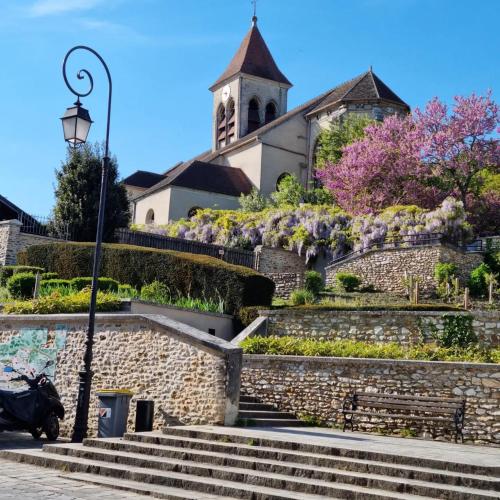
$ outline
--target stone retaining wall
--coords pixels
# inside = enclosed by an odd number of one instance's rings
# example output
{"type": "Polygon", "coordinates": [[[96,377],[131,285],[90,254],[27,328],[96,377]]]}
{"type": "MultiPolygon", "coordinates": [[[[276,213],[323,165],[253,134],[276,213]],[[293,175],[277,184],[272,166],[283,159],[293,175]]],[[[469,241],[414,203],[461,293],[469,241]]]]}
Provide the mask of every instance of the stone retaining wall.
{"type": "Polygon", "coordinates": [[[271,279],[275,282],[276,287],[274,296],[282,298],[288,299],[292,291],[303,286],[304,274],[306,269],[305,258],[296,253],[278,248],[268,247],[260,245],[254,249],[255,257],[255,269],[271,279]]]}
{"type": "Polygon", "coordinates": [[[483,261],[482,253],[466,253],[457,248],[441,244],[415,247],[403,247],[372,249],[363,254],[357,255],[345,260],[326,267],[326,286],[335,286],[335,275],[340,272],[346,272],[358,275],[362,280],[362,286],[372,285],[377,290],[396,293],[404,295],[407,291],[404,281],[405,274],[420,278],[419,286],[421,294],[425,296],[434,293],[436,288],[434,276],[434,268],[438,262],[454,263],[458,269],[458,276],[462,286],[466,284],[471,271],[483,261]]]}
{"type": "MultiPolygon", "coordinates": [[[[281,410],[314,417],[329,424],[340,426],[344,420],[340,412],[344,396],[356,390],[439,397],[453,397],[462,396],[466,398],[466,410],[464,436],[466,442],[485,443],[496,446],[500,445],[500,365],[482,364],[341,358],[287,356],[243,355],[243,364],[241,389],[243,393],[256,396],[265,403],[276,405],[281,410]]],[[[435,425],[408,422],[367,420],[359,420],[359,430],[377,432],[398,433],[400,429],[410,429],[423,437],[432,437],[432,430],[439,439],[451,439],[450,431],[435,425]]]]}
{"type": "MultiPolygon", "coordinates": [[[[443,315],[467,315],[472,313],[466,312],[401,311],[326,311],[313,308],[309,310],[296,310],[288,309],[265,311],[259,312],[268,318],[267,334],[270,335],[325,339],[329,340],[344,339],[372,342],[396,342],[402,344],[417,343],[421,338],[421,331],[427,340],[432,340],[429,335],[429,324],[435,325],[438,330],[443,329],[443,315]]],[[[496,311],[472,312],[474,331],[483,345],[500,346],[500,314],[496,311]]]]}
{"type": "MultiPolygon", "coordinates": [[[[134,393],[127,429],[133,430],[135,419],[135,401],[139,399],[152,399],[155,403],[154,429],[159,430],[171,423],[202,424],[233,424],[237,416],[239,397],[239,373],[241,366],[241,350],[224,341],[162,316],[147,315],[99,314],[96,320],[96,327],[93,366],[94,376],[92,387],[90,415],[90,434],[95,436],[97,427],[97,400],[95,393],[97,389],[128,388],[134,393]]],[[[69,437],[74,421],[78,388],[78,372],[82,365],[87,325],[87,315],[11,316],[0,316],[0,365],[11,364],[13,356],[17,358],[17,366],[30,367],[44,362],[48,358],[55,357],[55,382],[67,414],[62,426],[62,434],[69,437]]],[[[0,377],[0,386],[5,387],[8,381],[0,377]]]]}
{"type": "Polygon", "coordinates": [[[33,245],[61,241],[60,239],[43,236],[30,234],[21,232],[20,229],[22,225],[20,221],[16,220],[11,220],[7,221],[0,221],[0,266],[5,265],[15,265],[17,261],[17,254],[21,251],[33,245]]]}

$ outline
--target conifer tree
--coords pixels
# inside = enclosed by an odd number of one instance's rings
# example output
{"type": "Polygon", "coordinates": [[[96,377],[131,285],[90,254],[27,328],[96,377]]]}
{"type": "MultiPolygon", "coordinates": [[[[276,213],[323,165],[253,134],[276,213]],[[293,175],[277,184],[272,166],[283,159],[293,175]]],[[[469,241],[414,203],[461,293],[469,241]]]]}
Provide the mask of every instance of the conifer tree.
{"type": "MultiPolygon", "coordinates": [[[[68,148],[66,160],[62,165],[60,170],[56,170],[57,185],[55,190],[56,202],[53,213],[53,220],[54,232],[61,234],[68,228],[72,239],[76,241],[95,241],[97,224],[101,178],[101,169],[103,153],[102,148],[99,144],[90,145],[86,144],[76,149],[68,148]]],[[[118,180],[118,162],[114,156],[110,162],[103,235],[104,241],[112,241],[115,230],[120,227],[126,227],[130,220],[129,204],[125,188],[118,180]]]]}

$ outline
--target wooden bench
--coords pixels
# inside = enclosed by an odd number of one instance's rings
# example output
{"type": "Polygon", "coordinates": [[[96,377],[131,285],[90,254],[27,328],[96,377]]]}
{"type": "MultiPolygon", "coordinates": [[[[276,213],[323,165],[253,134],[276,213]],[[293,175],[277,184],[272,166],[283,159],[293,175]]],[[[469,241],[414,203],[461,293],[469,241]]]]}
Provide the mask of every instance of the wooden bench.
{"type": "Polygon", "coordinates": [[[360,416],[375,417],[385,419],[397,419],[417,421],[427,421],[439,423],[452,427],[455,435],[455,443],[459,438],[463,443],[463,433],[465,410],[465,398],[448,398],[415,396],[379,393],[355,392],[344,398],[342,409],[344,419],[343,432],[348,426],[353,432],[355,423],[355,417],[360,416]]]}

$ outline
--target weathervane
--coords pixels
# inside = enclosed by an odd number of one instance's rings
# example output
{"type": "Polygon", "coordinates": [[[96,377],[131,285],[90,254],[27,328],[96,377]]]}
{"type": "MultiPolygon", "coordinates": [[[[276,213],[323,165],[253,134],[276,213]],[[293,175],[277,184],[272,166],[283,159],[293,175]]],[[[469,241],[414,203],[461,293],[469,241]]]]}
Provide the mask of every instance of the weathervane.
{"type": "Polygon", "coordinates": [[[253,14],[252,23],[255,27],[257,20],[256,12],[257,10],[257,0],[251,0],[251,2],[253,5],[253,14]]]}

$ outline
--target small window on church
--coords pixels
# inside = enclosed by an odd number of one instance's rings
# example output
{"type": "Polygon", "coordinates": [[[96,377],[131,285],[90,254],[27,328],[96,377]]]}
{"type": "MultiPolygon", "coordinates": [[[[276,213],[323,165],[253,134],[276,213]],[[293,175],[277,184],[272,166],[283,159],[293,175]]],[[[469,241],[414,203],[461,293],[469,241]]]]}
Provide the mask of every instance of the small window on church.
{"type": "Polygon", "coordinates": [[[250,133],[256,130],[260,127],[260,122],[259,105],[258,100],[254,98],[250,100],[248,108],[248,125],[247,129],[248,133],[250,133]]]}
{"type": "Polygon", "coordinates": [[[265,112],[265,122],[266,124],[276,119],[277,115],[276,105],[272,102],[271,102],[267,104],[265,112]]]}
{"type": "Polygon", "coordinates": [[[276,184],[276,191],[279,191],[280,189],[280,183],[286,178],[291,176],[291,174],[287,172],[283,172],[278,178],[276,184]]]}
{"type": "Polygon", "coordinates": [[[146,215],[146,218],[145,223],[148,224],[154,224],[155,220],[155,218],[154,211],[151,209],[149,209],[146,215]]]}
{"type": "Polygon", "coordinates": [[[201,210],[201,207],[199,207],[195,206],[195,207],[190,208],[188,212],[188,218],[193,218],[191,217],[195,216],[198,210],[201,210]]]}

